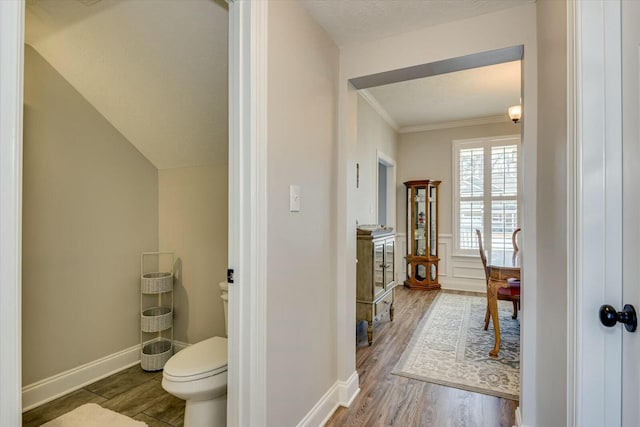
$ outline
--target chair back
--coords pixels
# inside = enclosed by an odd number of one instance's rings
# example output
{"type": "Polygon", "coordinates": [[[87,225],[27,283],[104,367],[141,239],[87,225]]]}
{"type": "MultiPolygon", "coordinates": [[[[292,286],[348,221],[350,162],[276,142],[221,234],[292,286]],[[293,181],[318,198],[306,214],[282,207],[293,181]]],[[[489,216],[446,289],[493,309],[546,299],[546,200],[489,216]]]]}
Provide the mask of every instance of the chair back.
{"type": "Polygon", "coordinates": [[[519,250],[519,248],[517,244],[517,235],[521,230],[521,228],[516,228],[513,233],[512,236],[512,240],[513,250],[516,252],[520,251],[519,250]]]}
{"type": "Polygon", "coordinates": [[[485,273],[485,277],[487,285],[488,285],[489,279],[489,274],[487,266],[487,261],[485,252],[483,248],[482,235],[481,231],[477,228],[476,231],[478,241],[479,251],[481,259],[485,273]]]}

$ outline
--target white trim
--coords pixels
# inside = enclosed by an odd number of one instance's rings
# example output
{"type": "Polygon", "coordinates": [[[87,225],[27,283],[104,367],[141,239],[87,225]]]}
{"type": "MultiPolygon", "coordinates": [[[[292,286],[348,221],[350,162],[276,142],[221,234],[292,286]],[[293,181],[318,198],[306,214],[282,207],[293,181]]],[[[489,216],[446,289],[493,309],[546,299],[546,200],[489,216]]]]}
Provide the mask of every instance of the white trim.
{"type": "Polygon", "coordinates": [[[235,270],[235,283],[229,285],[229,356],[227,425],[231,427],[248,426],[262,427],[266,425],[266,336],[267,326],[266,309],[267,201],[266,197],[267,173],[266,155],[267,151],[267,50],[268,2],[236,1],[230,2],[229,121],[229,266],[235,270]]]}
{"type": "Polygon", "coordinates": [[[508,115],[498,115],[494,116],[491,116],[442,122],[422,125],[410,126],[406,126],[395,129],[400,133],[414,133],[426,131],[473,126],[498,123],[510,122],[508,115]]]}
{"type": "MultiPolygon", "coordinates": [[[[485,202],[500,199],[491,195],[491,163],[486,160],[491,159],[491,148],[495,145],[499,145],[504,143],[504,141],[514,140],[517,148],[518,180],[517,184],[518,188],[518,193],[516,197],[518,223],[522,224],[520,207],[521,193],[522,168],[521,161],[522,154],[521,135],[505,135],[479,138],[452,140],[452,215],[453,245],[452,252],[453,256],[473,256],[477,255],[477,249],[461,249],[459,246],[459,215],[460,203],[458,190],[459,186],[459,172],[460,150],[463,148],[483,148],[484,158],[483,164],[484,168],[484,188],[483,195],[476,198],[484,203],[483,214],[484,219],[483,230],[487,230],[491,229],[491,204],[485,202]]],[[[486,239],[487,233],[483,231],[484,235],[483,237],[485,250],[491,250],[491,239],[486,239]]],[[[504,197],[503,200],[512,200],[514,197],[504,197]]]]}
{"type": "Polygon", "coordinates": [[[358,375],[355,371],[347,382],[337,381],[330,388],[297,425],[299,427],[307,427],[324,426],[339,406],[344,406],[348,408],[360,391],[358,387],[358,375]]]}
{"type": "MultiPolygon", "coordinates": [[[[93,383],[130,367],[140,363],[140,343],[123,350],[52,376],[26,386],[22,388],[22,413],[93,383]]],[[[190,344],[174,340],[174,354],[189,346],[190,344]]],[[[151,343],[159,338],[155,338],[146,343],[151,343]]]]}
{"type": "Polygon", "coordinates": [[[522,424],[522,419],[521,414],[520,407],[517,407],[515,413],[515,418],[516,422],[514,427],[524,427],[522,424]]]}
{"type": "Polygon", "coordinates": [[[358,371],[354,371],[347,381],[342,381],[338,380],[336,383],[338,386],[339,395],[338,400],[339,405],[345,407],[349,407],[353,402],[356,397],[360,392],[359,383],[359,376],[357,372],[358,371]]]}
{"type": "Polygon", "coordinates": [[[24,27],[25,2],[19,1],[0,1],[0,8],[0,237],[0,274],[2,278],[0,288],[0,334],[2,341],[0,348],[0,426],[16,426],[21,425],[21,305],[21,284],[22,152],[23,75],[24,27]]]}
{"type": "Polygon", "coordinates": [[[27,411],[104,378],[135,365],[140,362],[140,343],[121,351],[82,365],[26,386],[22,390],[23,412],[27,411]]]}
{"type": "Polygon", "coordinates": [[[577,403],[575,396],[576,382],[578,377],[576,360],[578,356],[577,351],[577,324],[576,320],[577,304],[576,292],[577,286],[576,278],[579,270],[576,256],[577,250],[577,220],[577,214],[576,183],[577,179],[576,150],[576,99],[578,75],[576,73],[576,46],[575,29],[576,21],[575,6],[576,0],[568,0],[567,5],[567,66],[566,86],[567,92],[567,149],[566,153],[567,181],[567,207],[566,212],[567,232],[567,317],[567,377],[566,382],[567,386],[566,397],[567,418],[566,427],[576,426],[577,403]]]}
{"type": "Polygon", "coordinates": [[[396,121],[392,118],[386,110],[375,98],[367,89],[361,89],[358,93],[378,114],[383,120],[397,132],[399,131],[399,126],[396,121]]]}

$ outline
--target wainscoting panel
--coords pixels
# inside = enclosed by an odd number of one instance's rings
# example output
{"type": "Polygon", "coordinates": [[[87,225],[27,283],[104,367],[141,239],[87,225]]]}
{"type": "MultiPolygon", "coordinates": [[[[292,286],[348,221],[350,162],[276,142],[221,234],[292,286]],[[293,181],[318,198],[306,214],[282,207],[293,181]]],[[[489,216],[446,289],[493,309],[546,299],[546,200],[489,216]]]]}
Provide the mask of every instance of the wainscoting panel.
{"type": "Polygon", "coordinates": [[[479,292],[486,293],[486,285],[483,267],[479,256],[475,257],[463,256],[452,256],[453,238],[453,234],[439,234],[439,252],[440,260],[439,264],[440,282],[443,289],[479,292]]]}
{"type": "MultiPolygon", "coordinates": [[[[479,256],[475,257],[471,256],[452,256],[453,238],[453,234],[439,234],[438,251],[440,259],[439,264],[439,271],[440,283],[443,289],[470,291],[486,293],[486,285],[483,267],[479,256]]],[[[403,285],[406,275],[405,251],[406,251],[406,233],[396,233],[396,252],[395,261],[396,281],[398,285],[403,285]]]]}

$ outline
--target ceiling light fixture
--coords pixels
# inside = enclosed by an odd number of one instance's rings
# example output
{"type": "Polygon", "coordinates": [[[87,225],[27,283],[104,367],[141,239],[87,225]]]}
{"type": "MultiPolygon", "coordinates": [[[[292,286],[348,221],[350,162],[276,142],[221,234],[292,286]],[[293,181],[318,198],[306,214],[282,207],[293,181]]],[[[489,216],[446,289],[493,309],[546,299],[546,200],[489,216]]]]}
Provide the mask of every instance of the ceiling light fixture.
{"type": "Polygon", "coordinates": [[[517,106],[513,106],[509,107],[508,112],[510,118],[514,123],[518,123],[521,117],[522,112],[521,107],[521,105],[515,105],[517,106]]]}

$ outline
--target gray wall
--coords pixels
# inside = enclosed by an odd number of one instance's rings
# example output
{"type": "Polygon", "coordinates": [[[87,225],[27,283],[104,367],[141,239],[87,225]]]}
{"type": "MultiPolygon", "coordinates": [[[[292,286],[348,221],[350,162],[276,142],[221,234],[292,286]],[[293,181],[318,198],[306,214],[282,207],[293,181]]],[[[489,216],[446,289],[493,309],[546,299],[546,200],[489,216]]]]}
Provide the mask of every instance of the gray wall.
{"type": "Polygon", "coordinates": [[[536,284],[538,305],[537,325],[539,350],[537,357],[539,375],[536,400],[537,426],[558,426],[566,424],[566,360],[567,354],[566,311],[567,304],[566,267],[566,200],[567,170],[566,165],[567,131],[566,18],[566,2],[551,0],[537,0],[538,70],[538,148],[537,192],[538,204],[537,214],[538,279],[536,284]]]}
{"type": "Polygon", "coordinates": [[[135,345],[139,339],[139,252],[156,250],[158,246],[158,170],[148,161],[34,50],[26,45],[25,52],[24,183],[23,216],[23,384],[29,384],[135,345]]]}
{"type": "Polygon", "coordinates": [[[268,252],[267,275],[267,425],[276,427],[297,425],[337,380],[336,351],[336,287],[335,283],[336,209],[336,141],[338,50],[320,26],[308,16],[300,2],[269,2],[268,43],[268,116],[267,189],[269,197],[267,214],[268,252]],[[289,212],[289,184],[301,185],[301,212],[289,212]]]}

